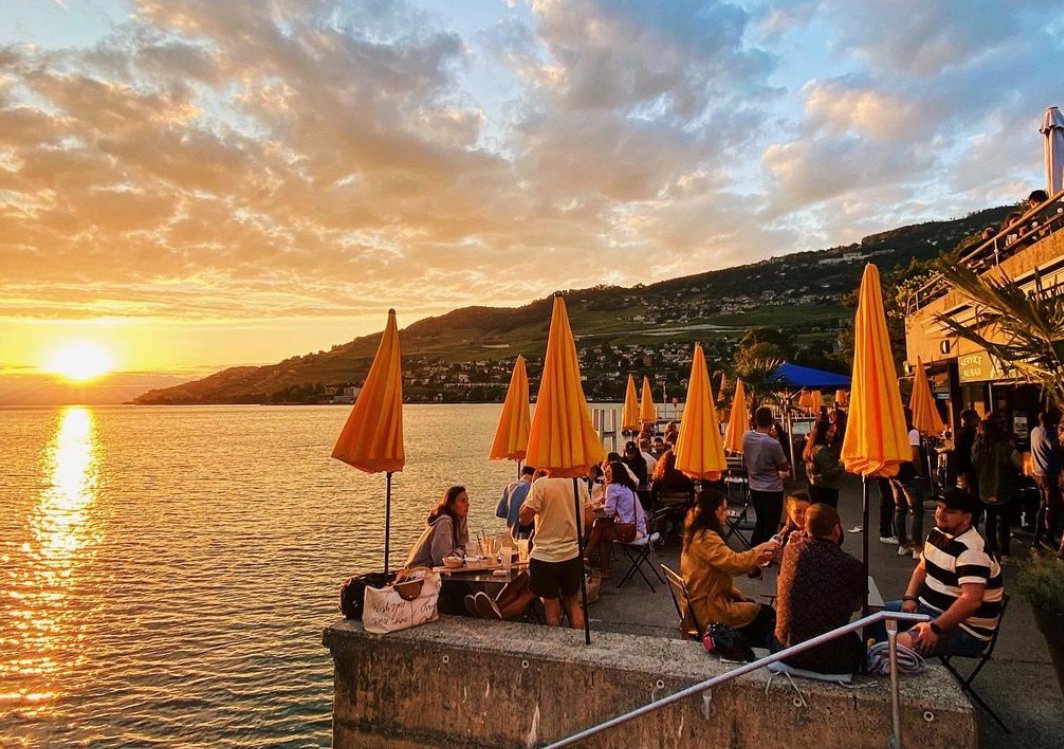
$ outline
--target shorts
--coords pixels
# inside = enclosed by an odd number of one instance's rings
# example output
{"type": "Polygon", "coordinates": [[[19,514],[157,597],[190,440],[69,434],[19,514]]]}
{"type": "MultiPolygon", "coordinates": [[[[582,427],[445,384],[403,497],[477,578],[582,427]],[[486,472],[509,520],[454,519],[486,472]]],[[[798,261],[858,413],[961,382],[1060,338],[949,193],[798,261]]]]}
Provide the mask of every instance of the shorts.
{"type": "Polygon", "coordinates": [[[529,565],[530,583],[530,590],[537,596],[544,599],[558,599],[559,595],[569,597],[579,592],[584,569],[582,560],[578,556],[562,562],[548,562],[532,558],[529,565]]]}

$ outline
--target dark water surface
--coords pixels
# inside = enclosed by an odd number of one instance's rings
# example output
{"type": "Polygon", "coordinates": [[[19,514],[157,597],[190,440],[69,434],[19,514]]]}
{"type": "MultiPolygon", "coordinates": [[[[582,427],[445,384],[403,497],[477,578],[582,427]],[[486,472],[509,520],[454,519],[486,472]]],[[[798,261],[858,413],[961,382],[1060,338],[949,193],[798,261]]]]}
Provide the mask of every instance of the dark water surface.
{"type": "MultiPolygon", "coordinates": [[[[321,628],[335,618],[338,585],[349,573],[382,565],[384,476],[364,474],[328,457],[350,407],[231,407],[0,409],[0,746],[54,747],[195,746],[226,747],[328,747],[330,735],[331,661],[320,643],[321,628]]],[[[500,490],[514,476],[514,464],[487,460],[499,405],[415,406],[405,407],[407,469],[394,477],[392,560],[401,564],[431,505],[451,483],[465,483],[472,497],[471,528],[498,528],[493,512],[500,490]]]]}

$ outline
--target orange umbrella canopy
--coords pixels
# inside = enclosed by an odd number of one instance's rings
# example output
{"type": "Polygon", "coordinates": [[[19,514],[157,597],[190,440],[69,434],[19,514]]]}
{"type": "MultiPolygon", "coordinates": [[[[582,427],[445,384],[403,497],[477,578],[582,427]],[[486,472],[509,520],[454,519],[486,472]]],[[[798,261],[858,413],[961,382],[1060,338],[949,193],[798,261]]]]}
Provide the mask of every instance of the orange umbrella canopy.
{"type": "Polygon", "coordinates": [[[721,372],[721,376],[720,385],[717,394],[716,398],[717,402],[724,402],[726,395],[725,396],[726,388],[726,374],[723,372],[721,372]]]}
{"type": "Polygon", "coordinates": [[[804,409],[809,410],[813,408],[813,398],[812,393],[803,390],[799,398],[799,406],[804,409]]]}
{"type": "Polygon", "coordinates": [[[835,401],[837,405],[843,406],[848,403],[848,396],[846,390],[838,389],[835,394],[835,401]]]}
{"type": "Polygon", "coordinates": [[[494,460],[504,459],[521,460],[525,457],[529,438],[530,422],[529,399],[529,385],[524,357],[518,356],[516,361],[489,457],[494,460]]]}
{"type": "Polygon", "coordinates": [[[913,389],[909,405],[913,419],[913,425],[922,435],[934,435],[941,434],[946,428],[935,405],[928,378],[922,360],[918,357],[913,389]]]}
{"type": "Polygon", "coordinates": [[[388,322],[366,380],[332,452],[333,457],[369,473],[402,471],[405,463],[403,436],[401,350],[395,310],[388,312],[388,322]]]}
{"type": "Polygon", "coordinates": [[[656,422],[657,416],[650,382],[648,377],[644,376],[643,380],[639,416],[641,422],[656,422]]]}
{"type": "Polygon", "coordinates": [[[901,464],[912,459],[893,357],[887,329],[878,269],[874,264],[867,264],[862,281],[854,333],[855,348],[848,423],[842,447],[842,462],[848,471],[863,475],[894,476],[901,464]]]}
{"type": "Polygon", "coordinates": [[[640,426],[639,421],[639,404],[633,375],[629,374],[627,382],[625,400],[622,413],[622,431],[638,431],[640,426]]]}
{"type": "Polygon", "coordinates": [[[812,392],[812,399],[811,408],[815,414],[819,414],[823,404],[823,398],[822,393],[818,390],[812,392]]]}
{"type": "Polygon", "coordinates": [[[526,459],[530,465],[546,469],[555,477],[580,477],[586,475],[590,467],[605,460],[606,452],[592,422],[586,399],[582,389],[577,352],[563,297],[560,293],[555,295],[544,369],[537,398],[537,405],[531,427],[526,459]]]}
{"type": "Polygon", "coordinates": [[[747,407],[744,388],[742,380],[737,380],[735,394],[729,419],[724,438],[724,449],[734,453],[743,453],[742,443],[744,434],[750,430],[749,414],[747,407]]]}
{"type": "Polygon", "coordinates": [[[703,350],[701,345],[697,345],[694,354],[686,401],[681,420],[675,452],[675,467],[691,478],[717,481],[727,466],[716,412],[713,405],[712,390],[703,350]]]}

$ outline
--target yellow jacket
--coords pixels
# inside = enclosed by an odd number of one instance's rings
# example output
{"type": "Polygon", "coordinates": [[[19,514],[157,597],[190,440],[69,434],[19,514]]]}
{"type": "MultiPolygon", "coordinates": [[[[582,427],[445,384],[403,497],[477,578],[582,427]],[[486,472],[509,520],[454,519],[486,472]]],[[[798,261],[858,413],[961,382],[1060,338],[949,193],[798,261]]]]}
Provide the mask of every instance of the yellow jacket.
{"type": "MultiPolygon", "coordinates": [[[[732,575],[750,572],[758,566],[757,553],[753,550],[737,553],[730,549],[716,532],[701,529],[684,548],[681,557],[681,575],[688,586],[693,608],[699,624],[703,629],[710,623],[718,622],[733,627],[747,626],[757,615],[760,604],[746,600],[741,592],[733,584],[732,575]]],[[[685,625],[694,625],[685,617],[685,625]]]]}

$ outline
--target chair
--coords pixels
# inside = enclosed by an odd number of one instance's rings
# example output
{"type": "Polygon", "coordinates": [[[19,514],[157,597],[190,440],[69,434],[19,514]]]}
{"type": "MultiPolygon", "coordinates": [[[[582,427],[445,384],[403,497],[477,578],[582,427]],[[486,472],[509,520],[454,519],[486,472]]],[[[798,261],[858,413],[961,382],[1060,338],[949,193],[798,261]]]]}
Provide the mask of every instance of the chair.
{"type": "Polygon", "coordinates": [[[745,477],[730,476],[725,478],[725,483],[728,488],[727,496],[729,504],[726,533],[724,539],[726,544],[734,535],[746,550],[751,548],[750,534],[756,526],[753,520],[749,520],[750,494],[747,488],[747,481],[745,477]],[[732,485],[738,486],[738,498],[741,503],[741,509],[735,509],[731,508],[733,492],[732,485]]]}
{"type": "Polygon", "coordinates": [[[652,561],[654,554],[653,545],[661,540],[661,534],[656,529],[664,517],[667,510],[661,509],[647,517],[647,527],[648,535],[625,544],[616,540],[613,544],[613,548],[619,548],[630,564],[629,569],[621,578],[617,587],[621,587],[638,572],[650,588],[652,592],[656,592],[656,588],[643,570],[644,564],[651,562],[650,569],[659,583],[665,583],[653,565],[652,561]]]}
{"type": "Polygon", "coordinates": [[[1002,599],[1002,605],[997,628],[996,628],[986,649],[978,655],[969,657],[976,661],[976,665],[966,678],[952,665],[951,661],[956,658],[969,656],[948,655],[938,657],[943,666],[950,672],[957,681],[963,692],[967,694],[981,707],[987,712],[990,716],[1006,733],[1011,734],[1011,730],[975,690],[972,684],[982,669],[992,658],[1002,626],[1005,614],[1010,598],[1009,594],[1005,593],[1002,599]]]}
{"type": "Polygon", "coordinates": [[[680,618],[679,626],[683,636],[697,640],[701,639],[702,634],[701,629],[690,600],[690,595],[685,582],[681,576],[662,563],[661,569],[667,579],[675,608],[680,618]]]}

